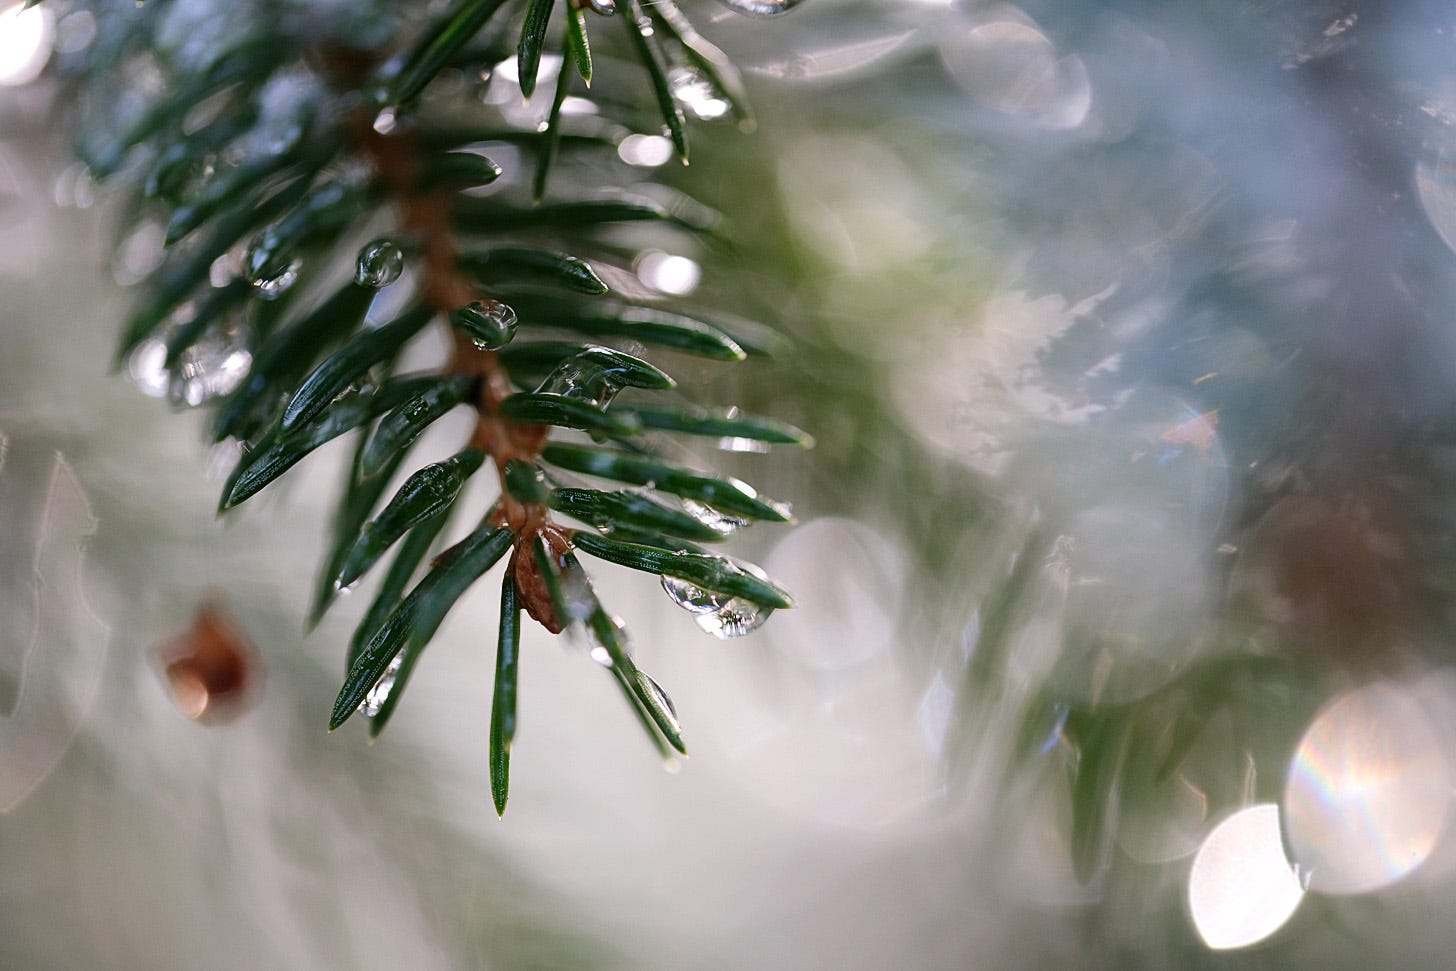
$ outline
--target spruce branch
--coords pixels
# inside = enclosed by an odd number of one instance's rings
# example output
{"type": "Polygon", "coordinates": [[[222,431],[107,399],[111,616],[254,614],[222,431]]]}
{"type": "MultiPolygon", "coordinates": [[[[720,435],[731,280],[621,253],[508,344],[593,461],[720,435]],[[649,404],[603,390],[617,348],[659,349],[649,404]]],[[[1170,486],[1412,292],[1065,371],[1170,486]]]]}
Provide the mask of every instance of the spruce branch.
{"type": "MultiPolygon", "coordinates": [[[[780,340],[757,325],[703,315],[632,289],[616,292],[593,254],[620,252],[604,235],[628,224],[714,242],[719,220],[696,202],[672,206],[618,187],[629,166],[616,156],[631,128],[598,96],[595,116],[580,124],[564,110],[569,98],[583,96],[614,47],[588,37],[602,19],[622,21],[622,41],[643,72],[639,88],[617,93],[628,116],[658,117],[677,155],[687,161],[686,89],[727,103],[743,129],[751,124],[737,71],[672,1],[462,0],[421,28],[411,17],[422,5],[337,8],[266,0],[196,7],[155,0],[141,9],[100,9],[101,29],[87,59],[72,66],[86,105],[80,153],[97,177],[121,177],[134,191],[129,220],[160,219],[167,248],[124,332],[117,361],[178,404],[216,403],[215,437],[241,442],[243,454],[223,490],[222,511],[248,500],[326,442],[349,433],[357,438],[310,617],[316,624],[338,593],[390,560],[352,640],[330,728],[362,712],[375,735],[387,724],[424,649],[456,602],[492,567],[505,560],[489,754],[493,802],[504,811],[515,710],[521,611],[553,633],[579,626],[663,757],[687,751],[668,694],[634,663],[623,626],[602,604],[574,551],[660,577],[666,592],[720,638],[748,632],[793,598],[756,567],[704,549],[752,521],[791,522],[788,508],[736,479],[663,461],[652,434],[806,446],[812,439],[784,422],[698,405],[613,404],[624,390],[646,399],[676,387],[675,379],[643,355],[652,347],[731,364],[774,349],[780,340]],[[494,112],[450,90],[480,76],[497,92],[510,62],[523,99],[554,70],[553,94],[539,129],[519,110],[494,112]],[[460,406],[474,411],[473,430],[451,458],[410,470],[409,448],[433,423],[460,406]],[[432,559],[469,479],[489,467],[498,488],[471,532],[432,559]],[[449,359],[435,372],[394,374],[402,353],[430,326],[449,330],[449,359]],[[547,197],[559,160],[570,159],[569,191],[547,197]],[[115,73],[160,77],[152,86],[114,84],[115,73]],[[525,160],[514,169],[489,157],[504,147],[525,160]],[[595,444],[560,439],[559,428],[589,433],[595,444]],[[351,253],[349,279],[339,282],[340,255],[351,253]],[[355,252],[358,237],[386,229],[355,252]]],[[[794,1],[727,4],[752,16],[783,12],[794,1]]]]}

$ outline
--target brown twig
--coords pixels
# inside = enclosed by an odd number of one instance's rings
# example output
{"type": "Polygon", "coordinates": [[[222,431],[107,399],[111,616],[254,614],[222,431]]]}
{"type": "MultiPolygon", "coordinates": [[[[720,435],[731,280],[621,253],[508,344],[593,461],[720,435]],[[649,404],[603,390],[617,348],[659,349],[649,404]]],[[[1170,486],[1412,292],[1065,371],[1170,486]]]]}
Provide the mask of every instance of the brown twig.
{"type": "MultiPolygon", "coordinates": [[[[470,375],[477,380],[478,391],[473,403],[478,418],[469,443],[489,456],[500,480],[501,494],[494,519],[514,532],[516,551],[510,562],[524,605],[532,616],[555,633],[561,629],[534,556],[533,541],[539,534],[554,552],[566,546],[566,532],[551,522],[549,508],[542,504],[526,503],[515,498],[506,487],[505,468],[509,461],[535,461],[550,431],[546,426],[511,421],[501,414],[501,403],[514,392],[508,374],[497,353],[476,347],[466,336],[452,329],[453,350],[444,372],[470,375]]],[[[441,315],[489,297],[459,266],[458,253],[450,225],[450,189],[421,187],[422,153],[415,133],[406,127],[382,135],[367,122],[359,124],[356,139],[362,155],[372,164],[398,214],[401,231],[420,245],[421,299],[441,315]]]]}

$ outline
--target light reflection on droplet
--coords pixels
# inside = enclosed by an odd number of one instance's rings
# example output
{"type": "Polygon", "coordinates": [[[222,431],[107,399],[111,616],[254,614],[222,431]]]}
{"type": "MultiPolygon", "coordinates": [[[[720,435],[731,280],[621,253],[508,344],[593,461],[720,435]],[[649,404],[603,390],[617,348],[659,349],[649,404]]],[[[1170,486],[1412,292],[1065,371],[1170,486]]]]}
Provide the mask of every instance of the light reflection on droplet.
{"type": "Polygon", "coordinates": [[[1247,947],[1271,936],[1291,918],[1304,896],[1299,879],[1285,856],[1281,836],[1278,806],[1262,803],[1239,811],[1218,825],[1204,841],[1193,862],[1188,881],[1188,906],[1196,929],[1209,949],[1226,950],[1247,947]]]}
{"type": "Polygon", "coordinates": [[[25,84],[39,76],[47,61],[52,47],[54,31],[53,13],[42,7],[23,8],[18,2],[0,11],[0,86],[17,86],[25,84]]]}
{"type": "Polygon", "coordinates": [[[193,407],[230,393],[238,387],[247,375],[252,363],[252,354],[248,346],[249,332],[240,320],[234,319],[214,325],[197,341],[181,353],[169,377],[166,395],[173,405],[193,407]]]}
{"type": "Polygon", "coordinates": [[[675,151],[670,139],[664,136],[643,134],[632,134],[622,139],[618,147],[618,155],[626,163],[640,167],[657,167],[665,164],[673,158],[675,151]]]}
{"type": "Polygon", "coordinates": [[[1448,816],[1452,785],[1452,768],[1430,717],[1413,695],[1392,684],[1373,684],[1345,694],[1320,712],[1299,744],[1286,781],[1284,808],[1292,856],[1309,875],[1311,888],[1323,893],[1350,894],[1369,892],[1396,883],[1420,866],[1433,853],[1448,816]]]}
{"type": "Polygon", "coordinates": [[[402,654],[397,654],[389,663],[381,677],[369,691],[359,706],[358,711],[365,716],[372,718],[382,710],[394,687],[402,664],[402,654]]]}
{"type": "Polygon", "coordinates": [[[786,13],[797,5],[802,0],[719,0],[723,5],[741,14],[754,17],[773,17],[786,13]]]}
{"type": "Polygon", "coordinates": [[[727,536],[751,524],[749,520],[726,513],[712,506],[690,499],[682,499],[681,503],[683,510],[697,521],[720,535],[727,536]]]}
{"type": "Polygon", "coordinates": [[[162,261],[164,254],[164,230],[158,223],[146,222],[124,239],[113,256],[112,273],[114,279],[120,286],[129,286],[139,282],[153,272],[162,261]]]}
{"type": "Polygon", "coordinates": [[[687,257],[656,251],[650,251],[637,258],[635,269],[639,277],[646,286],[660,293],[675,296],[682,296],[692,293],[697,287],[701,278],[701,268],[697,262],[687,257]]]}
{"type": "Polygon", "coordinates": [[[669,73],[669,86],[674,99],[689,113],[700,120],[715,120],[724,116],[731,110],[732,105],[702,73],[692,68],[678,68],[669,73]]]}
{"type": "Polygon", "coordinates": [[[390,107],[380,111],[372,123],[372,127],[375,132],[382,135],[386,135],[393,131],[397,124],[396,110],[390,107]]]}
{"type": "Polygon", "coordinates": [[[741,453],[765,453],[769,451],[768,444],[760,440],[738,436],[721,437],[717,442],[717,447],[725,451],[741,453]]]}
{"type": "Polygon", "coordinates": [[[167,353],[165,341],[157,339],[148,339],[142,343],[133,351],[128,360],[127,373],[136,387],[149,397],[163,397],[167,392],[169,381],[169,375],[165,365],[167,353]]]}

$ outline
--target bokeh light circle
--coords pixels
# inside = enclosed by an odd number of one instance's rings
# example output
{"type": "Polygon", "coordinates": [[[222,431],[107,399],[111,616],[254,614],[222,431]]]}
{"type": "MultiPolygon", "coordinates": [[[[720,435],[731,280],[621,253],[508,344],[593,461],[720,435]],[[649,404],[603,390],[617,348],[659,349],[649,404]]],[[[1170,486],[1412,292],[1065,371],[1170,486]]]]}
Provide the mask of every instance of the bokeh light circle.
{"type": "Polygon", "coordinates": [[[1299,879],[1285,855],[1281,838],[1279,808],[1273,804],[1259,804],[1242,809],[1219,824],[1205,839],[1194,858],[1188,881],[1188,904],[1193,923],[1204,943],[1212,950],[1229,950],[1251,946],[1268,938],[1287,923],[1305,895],[1299,879]]]}
{"type": "Polygon", "coordinates": [[[1291,854],[1308,878],[1310,889],[1329,894],[1359,894],[1392,885],[1418,868],[1433,853],[1446,823],[1452,791],[1452,770],[1432,718],[1411,694],[1393,684],[1373,684],[1342,695],[1318,714],[1297,747],[1287,778],[1284,797],[1285,822],[1291,854]]]}

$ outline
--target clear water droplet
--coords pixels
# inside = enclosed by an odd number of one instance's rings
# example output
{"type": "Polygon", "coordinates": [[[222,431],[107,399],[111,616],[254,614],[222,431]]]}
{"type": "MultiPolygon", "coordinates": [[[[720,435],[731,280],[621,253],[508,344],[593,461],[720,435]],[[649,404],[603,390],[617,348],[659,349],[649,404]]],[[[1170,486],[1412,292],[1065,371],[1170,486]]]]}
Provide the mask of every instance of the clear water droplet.
{"type": "Polygon", "coordinates": [[[772,612],[771,608],[764,607],[742,598],[732,598],[716,611],[694,615],[694,621],[703,631],[721,639],[730,639],[748,634],[762,626],[772,612]]]}
{"type": "Polygon", "coordinates": [[[212,287],[224,287],[241,274],[242,266],[242,255],[239,250],[233,249],[220,255],[209,267],[209,281],[212,287]]]}
{"type": "Polygon", "coordinates": [[[692,613],[710,613],[719,609],[724,599],[720,595],[697,586],[688,581],[679,578],[663,575],[661,579],[661,585],[670,598],[680,607],[692,613]]]}
{"type": "Polygon", "coordinates": [[[295,259],[289,263],[274,275],[253,277],[251,281],[256,290],[259,297],[265,300],[275,300],[286,292],[297,280],[301,265],[300,261],[295,259]]]}
{"type": "Polygon", "coordinates": [[[615,0],[584,0],[585,5],[595,14],[603,16],[610,16],[616,13],[616,7],[615,0]]]}
{"type": "Polygon", "coordinates": [[[661,135],[633,134],[623,139],[618,146],[618,155],[625,163],[639,167],[654,168],[665,164],[673,158],[675,150],[670,139],[661,135]]]}
{"type": "Polygon", "coordinates": [[[604,667],[612,668],[613,664],[610,654],[604,647],[596,646],[591,649],[590,656],[593,660],[604,667]]]}
{"type": "Polygon", "coordinates": [[[179,356],[169,376],[166,394],[172,405],[194,407],[232,392],[244,381],[252,364],[252,354],[248,346],[248,331],[239,319],[235,319],[211,328],[179,356]]]}
{"type": "Polygon", "coordinates": [[[742,598],[707,590],[679,578],[663,576],[661,582],[663,588],[677,605],[693,614],[695,623],[704,631],[722,639],[746,635],[761,626],[772,612],[771,608],[764,607],[742,598]]]}
{"type": "Polygon", "coordinates": [[[451,313],[451,319],[454,324],[469,335],[476,347],[483,350],[493,350],[508,344],[514,337],[518,322],[518,315],[512,307],[500,301],[492,300],[476,301],[451,313]]]}
{"type": "Polygon", "coordinates": [[[371,126],[375,132],[382,135],[386,135],[393,131],[397,124],[396,110],[392,107],[388,107],[378,112],[371,126]]]}
{"type": "Polygon", "coordinates": [[[717,443],[717,447],[721,450],[740,453],[765,453],[769,451],[769,446],[764,441],[738,436],[720,438],[717,443]]]}
{"type": "Polygon", "coordinates": [[[395,685],[402,662],[402,655],[396,655],[391,661],[380,678],[367,694],[359,706],[358,711],[367,717],[373,718],[381,711],[395,685]]]}
{"type": "Polygon", "coordinates": [[[700,120],[709,121],[721,118],[731,110],[732,105],[701,72],[693,68],[681,67],[671,71],[668,79],[669,87],[674,98],[685,110],[700,120]]]}
{"type": "Polygon", "coordinates": [[[118,246],[112,261],[112,275],[117,284],[124,286],[130,286],[146,278],[161,264],[164,256],[164,231],[160,225],[149,222],[143,224],[118,246]]]}
{"type": "Polygon", "coordinates": [[[748,519],[731,515],[709,505],[690,499],[682,499],[681,504],[685,512],[699,523],[726,537],[751,523],[748,519]]]}
{"type": "Polygon", "coordinates": [[[697,262],[687,257],[654,250],[643,253],[635,262],[635,270],[643,284],[660,293],[672,296],[685,296],[693,292],[699,285],[702,275],[701,267],[697,262]]]}
{"type": "Polygon", "coordinates": [[[134,385],[147,396],[160,398],[166,395],[169,383],[169,374],[166,368],[166,345],[164,341],[156,338],[151,338],[138,345],[131,354],[128,360],[127,372],[134,385]]]}
{"type": "Polygon", "coordinates": [[[355,281],[359,286],[380,289],[393,283],[401,277],[404,267],[404,253],[399,244],[387,238],[382,238],[365,245],[359,252],[356,266],[355,281]]]}
{"type": "Polygon", "coordinates": [[[585,401],[599,408],[605,408],[621,390],[621,386],[610,380],[600,367],[575,359],[568,359],[561,362],[543,381],[536,391],[542,394],[553,394],[585,401]]]}
{"type": "Polygon", "coordinates": [[[718,0],[725,6],[741,14],[756,17],[767,17],[776,16],[787,12],[796,6],[802,0],[718,0]]]}
{"type": "Polygon", "coordinates": [[[647,673],[639,669],[636,673],[636,678],[641,689],[646,693],[654,707],[663,715],[673,731],[680,735],[682,728],[674,703],[662,687],[647,673]]]}

